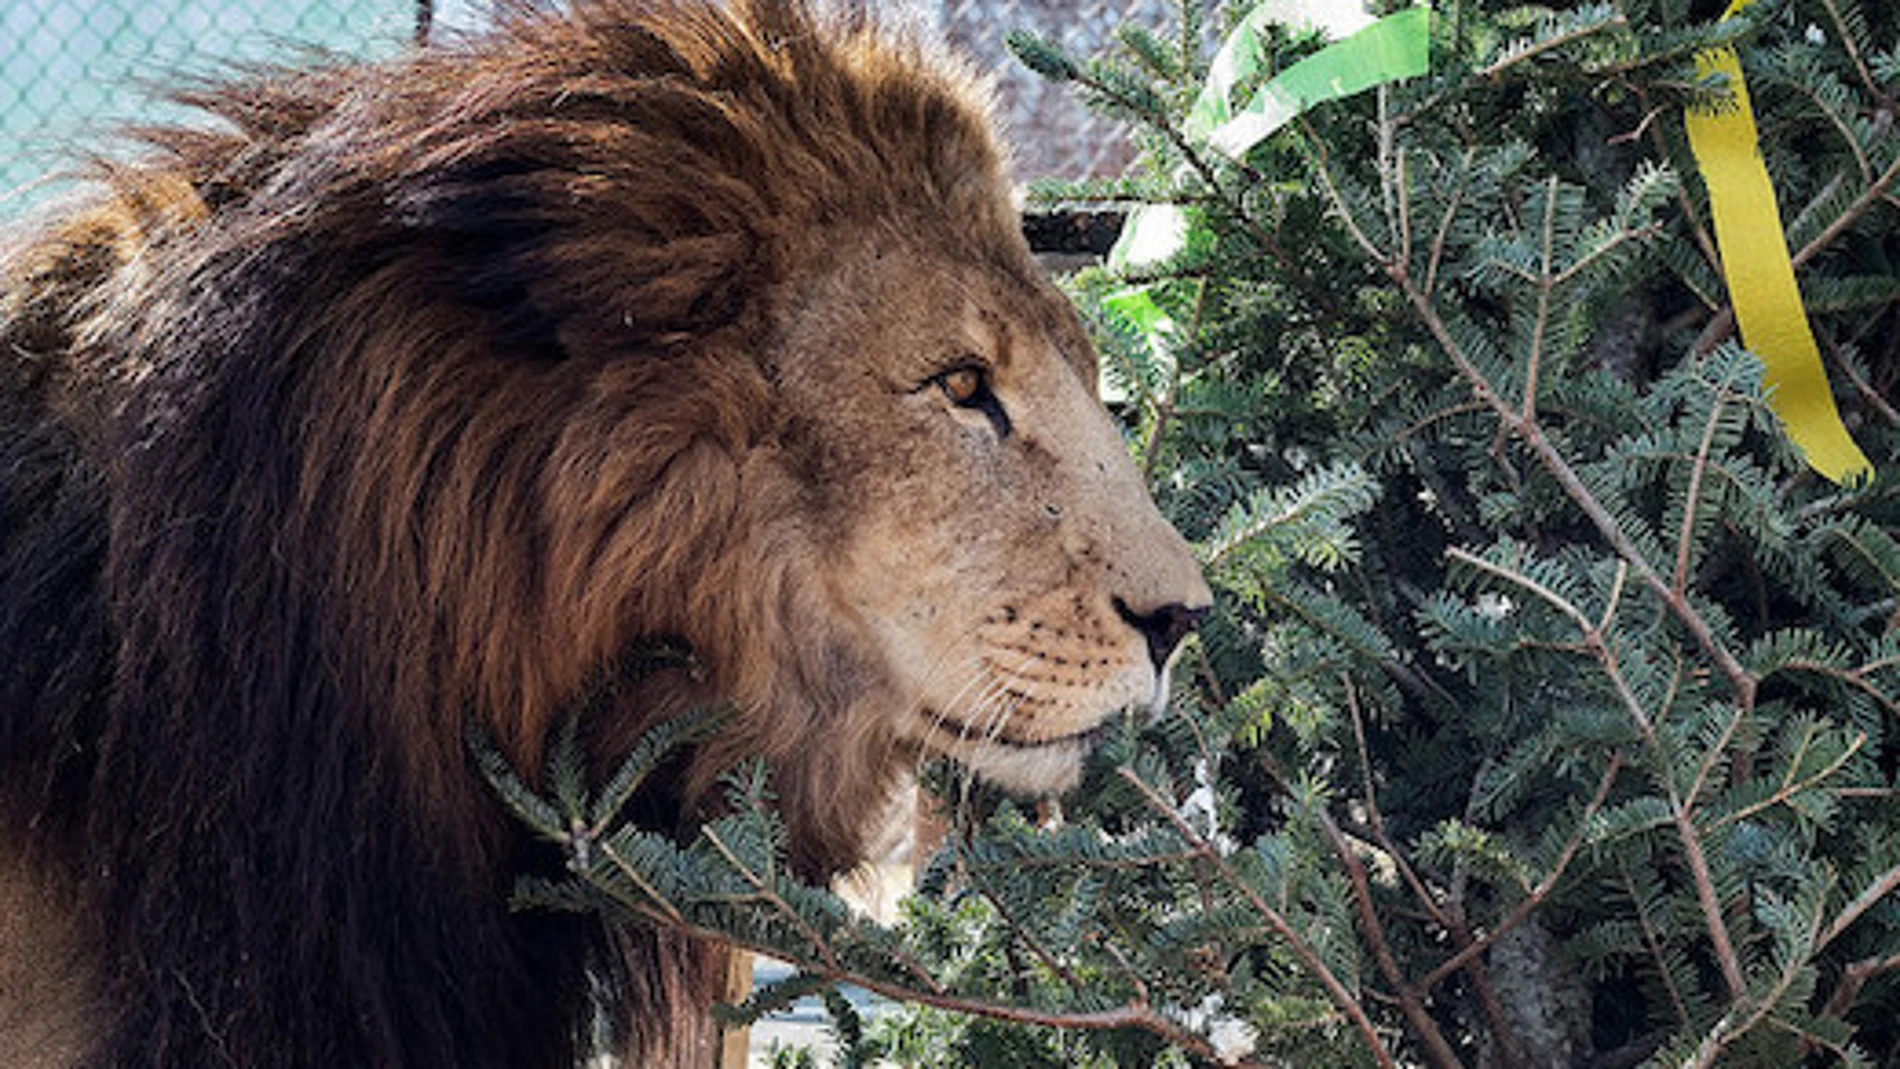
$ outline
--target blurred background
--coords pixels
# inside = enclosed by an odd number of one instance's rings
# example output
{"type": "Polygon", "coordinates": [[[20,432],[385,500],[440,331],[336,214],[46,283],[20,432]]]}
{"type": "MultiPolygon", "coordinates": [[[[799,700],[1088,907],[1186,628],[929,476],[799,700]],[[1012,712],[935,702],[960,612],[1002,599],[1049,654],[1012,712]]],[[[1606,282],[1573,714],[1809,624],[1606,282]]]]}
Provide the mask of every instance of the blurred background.
{"type": "MultiPolygon", "coordinates": [[[[222,62],[288,61],[311,49],[364,57],[390,56],[415,43],[480,28],[486,21],[490,0],[7,0],[0,4],[0,218],[14,216],[59,188],[61,172],[81,150],[109,145],[114,131],[124,125],[180,118],[179,113],[154,102],[160,88],[181,76],[214,72],[222,62]]],[[[1165,26],[1174,8],[1167,0],[860,0],[883,13],[923,20],[1000,77],[1001,104],[1018,153],[1018,178],[1083,177],[1115,173],[1131,155],[1124,138],[1108,123],[1085,113],[1062,87],[1047,84],[1012,60],[1001,43],[1005,32],[1022,27],[1056,39],[1077,54],[1091,54],[1125,21],[1165,26]]]]}

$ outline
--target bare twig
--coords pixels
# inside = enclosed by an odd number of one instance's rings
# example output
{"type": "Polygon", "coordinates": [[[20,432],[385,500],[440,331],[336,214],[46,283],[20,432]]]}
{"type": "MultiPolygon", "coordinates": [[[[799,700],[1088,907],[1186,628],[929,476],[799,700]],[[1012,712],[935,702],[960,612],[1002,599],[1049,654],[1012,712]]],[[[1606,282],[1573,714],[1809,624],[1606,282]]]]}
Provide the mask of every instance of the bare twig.
{"type": "Polygon", "coordinates": [[[1462,1063],[1426,1010],[1420,988],[1408,983],[1386,937],[1384,927],[1377,913],[1365,867],[1331,817],[1321,808],[1315,811],[1339,862],[1346,871],[1352,888],[1352,897],[1361,928],[1380,970],[1393,986],[1398,1004],[1409,1025],[1422,1042],[1431,1063],[1444,1069],[1459,1069],[1462,1063]]]}
{"type": "Polygon", "coordinates": [[[1853,1007],[1862,989],[1869,980],[1882,973],[1900,970],[1900,953],[1853,962],[1847,966],[1821,1013],[1825,1017],[1842,1018],[1853,1007]]]}

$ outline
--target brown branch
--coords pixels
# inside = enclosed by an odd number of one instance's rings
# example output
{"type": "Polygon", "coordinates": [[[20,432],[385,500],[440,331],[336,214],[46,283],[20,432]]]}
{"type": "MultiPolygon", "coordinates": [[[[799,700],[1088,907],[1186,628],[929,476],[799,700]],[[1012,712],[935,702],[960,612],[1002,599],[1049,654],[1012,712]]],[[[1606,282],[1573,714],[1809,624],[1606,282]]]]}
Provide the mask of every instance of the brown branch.
{"type": "Polygon", "coordinates": [[[1723,646],[1708,623],[1686,597],[1678,597],[1644,557],[1640,550],[1584,485],[1581,479],[1543,435],[1540,426],[1530,424],[1520,428],[1519,433],[1545,467],[1622,558],[1628,562],[1640,581],[1658,597],[1726,677],[1735,693],[1739,712],[1749,710],[1754,706],[1756,681],[1734,655],[1723,646]]]}
{"type": "Polygon", "coordinates": [[[1380,970],[1392,985],[1402,1013],[1422,1042],[1430,1062],[1442,1069],[1459,1069],[1461,1062],[1425,1008],[1420,989],[1408,983],[1385,935],[1384,927],[1377,914],[1364,864],[1354,853],[1350,844],[1329,815],[1321,807],[1316,815],[1350,881],[1355,909],[1362,930],[1380,970]]]}
{"type": "Polygon", "coordinates": [[[1648,910],[1642,906],[1626,864],[1619,862],[1619,872],[1625,889],[1632,901],[1645,944],[1680,1024],[1687,1027],[1693,1017],[1668,965],[1662,941],[1648,910]]]}
{"type": "Polygon", "coordinates": [[[1672,591],[1676,597],[1686,597],[1690,559],[1694,542],[1695,520],[1700,503],[1701,487],[1707,469],[1716,431],[1726,404],[1722,390],[1717,390],[1691,469],[1678,541],[1672,591]]]}
{"type": "MultiPolygon", "coordinates": [[[[1071,969],[1063,963],[1037,940],[1031,937],[1020,928],[1012,926],[1011,936],[1022,945],[1053,975],[1057,976],[1074,991],[1082,991],[1082,985],[1071,969]]],[[[1007,916],[1004,904],[987,886],[981,886],[979,892],[985,901],[989,902],[1000,916],[1007,916]]]]}
{"type": "Polygon", "coordinates": [[[1873,183],[1826,228],[1792,257],[1793,266],[1798,269],[1827,249],[1835,239],[1845,232],[1867,211],[1883,199],[1887,191],[1900,176],[1900,159],[1896,159],[1873,183]]]}
{"type": "MultiPolygon", "coordinates": [[[[929,986],[923,989],[850,969],[839,963],[828,941],[813,933],[814,945],[810,954],[789,953],[784,947],[696,924],[656,895],[650,904],[614,894],[615,901],[641,919],[688,936],[779,959],[831,983],[847,983],[897,1001],[1006,1022],[1051,1028],[1091,1030],[1141,1029],[1198,1056],[1238,1069],[1271,1069],[1267,1064],[1235,1057],[1157,1011],[1148,1003],[1145,984],[1130,974],[1139,996],[1115,1008],[1092,1011],[1041,1010],[956,995],[947,991],[904,954],[894,957],[929,986]]],[[[620,871],[644,886],[633,866],[606,849],[620,871]]],[[[740,872],[757,885],[749,869],[737,865],[740,872]]],[[[778,906],[788,911],[790,907],[778,899],[778,906]]],[[[1388,1057],[1381,1065],[1396,1066],[1388,1057]]]]}
{"type": "MultiPolygon", "coordinates": [[[[1539,423],[1502,397],[1454,338],[1430,297],[1411,281],[1406,264],[1385,256],[1357,224],[1333,180],[1322,147],[1316,159],[1316,174],[1342,223],[1356,244],[1399,286],[1429,332],[1473,392],[1497,416],[1501,429],[1518,437],[1649,590],[1656,595],[1727,678],[1736,696],[1736,711],[1724,731],[1722,748],[1754,704],[1757,681],[1722,643],[1694,605],[1667,583],[1544,434],[1539,423]]],[[[1693,817],[1693,810],[1662,777],[1669,791],[1671,815],[1715,954],[1732,998],[1741,999],[1747,990],[1693,817]]],[[[1574,608],[1550,591],[1541,592],[1577,622],[1589,646],[1652,750],[1661,754],[1653,724],[1627,684],[1602,633],[1574,608]]],[[[1463,555],[1476,566],[1497,570],[1474,556],[1463,555]]],[[[1526,576],[1508,575],[1511,581],[1536,586],[1526,576]]]]}
{"type": "Polygon", "coordinates": [[[606,857],[638,887],[653,903],[652,908],[627,903],[667,925],[680,926],[687,924],[685,918],[671,902],[624,857],[614,848],[611,842],[602,842],[597,846],[606,857]]]}
{"type": "MultiPolygon", "coordinates": [[[[1171,424],[1177,413],[1176,405],[1184,377],[1181,365],[1181,354],[1176,353],[1172,362],[1171,379],[1166,391],[1155,400],[1155,421],[1144,450],[1141,468],[1144,481],[1153,484],[1161,457],[1161,446],[1171,424]]],[[[1208,287],[1204,276],[1197,282],[1195,302],[1189,324],[1183,334],[1183,338],[1191,338],[1198,333],[1203,321],[1208,287]]]]}
{"type": "MultiPolygon", "coordinates": [[[[1723,644],[1687,596],[1679,595],[1659,573],[1547,438],[1537,420],[1522,413],[1501,396],[1455,339],[1430,298],[1411,282],[1405,264],[1385,257],[1352,218],[1322,156],[1317,161],[1316,173],[1349,234],[1404,292],[1425,325],[1470,388],[1495,413],[1501,428],[1518,437],[1644,584],[1657,596],[1728,679],[1736,696],[1736,709],[1723,733],[1721,748],[1755,704],[1756,680],[1723,644]]],[[[1671,815],[1714,952],[1732,998],[1745,997],[1746,985],[1693,818],[1693,808],[1677,795],[1665,776],[1660,779],[1669,790],[1671,815]]],[[[1550,600],[1576,619],[1589,644],[1653,752],[1661,753],[1653,725],[1626,682],[1602,633],[1553,592],[1544,591],[1550,600]]],[[[1477,566],[1495,570],[1492,565],[1465,554],[1477,566]]],[[[1512,582],[1529,583],[1528,576],[1511,575],[1512,582]]]]}
{"type": "MultiPolygon", "coordinates": [[[[1805,970],[1804,966],[1812,958],[1811,954],[1791,956],[1772,988],[1757,998],[1748,999],[1745,992],[1730,992],[1737,1009],[1723,1015],[1710,1030],[1698,1046],[1695,1056],[1686,1064],[1697,1069],[1712,1069],[1722,1063],[1722,1056],[1734,1040],[1744,1035],[1768,1019],[1805,970]],[[1739,1023],[1735,1023],[1737,1012],[1745,1011],[1739,1023]]],[[[1817,910],[1808,931],[1808,946],[1815,947],[1821,919],[1817,910]]]]}
{"type": "Polygon", "coordinates": [[[1542,880],[1502,918],[1481,937],[1449,957],[1419,982],[1420,989],[1430,990],[1489,949],[1502,936],[1521,924],[1549,897],[1583,845],[1590,824],[1605,804],[1623,765],[1620,755],[1612,754],[1609,764],[1558,857],[1542,880]]]}
{"type": "Polygon", "coordinates": [[[1364,716],[1350,677],[1342,673],[1341,677],[1360,762],[1363,799],[1366,805],[1368,822],[1374,839],[1382,850],[1392,858],[1396,869],[1433,922],[1449,929],[1453,924],[1397,845],[1388,836],[1371,775],[1371,762],[1364,724],[1364,716]]]}
{"type": "MultiPolygon", "coordinates": [[[[844,970],[830,971],[809,961],[793,961],[794,966],[834,983],[847,983],[897,1001],[1016,1024],[1050,1028],[1104,1031],[1132,1028],[1143,1030],[1198,1056],[1237,1069],[1270,1069],[1268,1064],[1235,1058],[1216,1049],[1209,1041],[1179,1025],[1139,999],[1109,1009],[1087,1012],[1031,1009],[1009,1004],[920,990],[893,982],[844,970]]],[[[726,933],[687,924],[682,930],[686,934],[767,955],[783,957],[783,950],[766,945],[761,941],[738,939],[726,933]]]]}
{"type": "MultiPolygon", "coordinates": [[[[1432,923],[1450,933],[1460,948],[1471,945],[1474,938],[1462,915],[1452,916],[1443,909],[1402,851],[1388,835],[1374,787],[1362,710],[1350,678],[1341,676],[1360,761],[1362,789],[1371,834],[1378,847],[1390,858],[1396,870],[1432,923]]],[[[1506,1019],[1488,972],[1481,961],[1474,959],[1467,964],[1466,975],[1476,994],[1490,1031],[1513,1063],[1522,1062],[1521,1045],[1506,1019]]],[[[1399,979],[1388,975],[1401,990],[1402,999],[1407,988],[1399,979]]]]}
{"type": "Polygon", "coordinates": [[[1117,770],[1119,775],[1140,793],[1151,809],[1168,820],[1229,886],[1233,887],[1268,924],[1305,968],[1317,979],[1329,997],[1356,1029],[1379,1065],[1387,1069],[1397,1069],[1398,1064],[1379,1036],[1375,1027],[1357,998],[1338,978],[1286,917],[1234,870],[1225,857],[1180,815],[1176,808],[1130,769],[1123,766],[1117,770]]]}
{"type": "MultiPolygon", "coordinates": [[[[1738,955],[1734,949],[1701,840],[1693,819],[1694,797],[1701,784],[1701,774],[1686,799],[1664,771],[1657,776],[1669,806],[1670,816],[1687,865],[1713,950],[1732,998],[1743,999],[1747,990],[1738,955]]],[[[1501,567],[1465,551],[1453,548],[1446,554],[1474,568],[1513,583],[1533,593],[1569,617],[1582,631],[1586,649],[1592,654],[1639,731],[1660,770],[1670,766],[1653,721],[1625,677],[1606,637],[1578,609],[1551,589],[1528,576],[1501,567]]],[[[1738,707],[1704,764],[1704,772],[1714,755],[1724,751],[1745,711],[1738,707]]]]}
{"type": "MultiPolygon", "coordinates": [[[[1690,235],[1708,267],[1719,275],[1721,263],[1713,234],[1702,218],[1686,184],[1678,182],[1675,194],[1676,202],[1689,229],[1690,235]]],[[[1659,159],[1672,160],[1671,147],[1660,123],[1650,125],[1649,134],[1652,146],[1659,159]]],[[[1647,90],[1634,86],[1634,94],[1645,109],[1650,107],[1647,90]]]]}
{"type": "Polygon", "coordinates": [[[1821,0],[1834,25],[1835,33],[1852,60],[1862,84],[1870,96],[1886,104],[1893,104],[1893,99],[1884,92],[1880,84],[1873,76],[1854,36],[1850,33],[1836,0],[1821,0]]]}
{"type": "Polygon", "coordinates": [[[1900,889],[1900,865],[1896,865],[1885,872],[1845,906],[1836,918],[1821,935],[1815,946],[1816,954],[1841,935],[1864,914],[1887,896],[1900,889]]]}
{"type": "Polygon", "coordinates": [[[1852,1008],[1865,984],[1879,974],[1900,969],[1900,952],[1889,956],[1865,959],[1851,963],[1847,966],[1819,1016],[1840,1019],[1852,1008]]]}
{"type": "MultiPolygon", "coordinates": [[[[1442,262],[1454,220],[1463,203],[1464,188],[1462,182],[1448,196],[1445,211],[1434,234],[1426,267],[1426,275],[1422,288],[1428,295],[1435,291],[1439,267],[1442,262]]],[[[1472,163],[1475,153],[1468,148],[1464,162],[1468,168],[1472,163]]]]}
{"type": "Polygon", "coordinates": [[[1478,77],[1494,81],[1511,68],[1576,41],[1613,28],[1622,28],[1628,25],[1627,17],[1621,14],[1596,26],[1587,26],[1558,35],[1532,45],[1518,52],[1506,56],[1475,72],[1478,77]]]}
{"type": "Polygon", "coordinates": [[[1861,376],[1838,348],[1830,342],[1828,348],[1836,366],[1848,379],[1864,402],[1884,419],[1889,425],[1900,426],[1900,413],[1861,376]]]}
{"type": "Polygon", "coordinates": [[[1875,666],[1870,665],[1848,672],[1829,664],[1801,659],[1792,659],[1779,665],[1775,671],[1806,671],[1829,678],[1858,690],[1866,697],[1880,705],[1891,714],[1900,716],[1900,702],[1866,677],[1867,672],[1875,666]]]}
{"type": "Polygon", "coordinates": [[[1726,814],[1711,827],[1711,831],[1747,819],[1755,814],[1784,803],[1800,792],[1819,788],[1823,782],[1836,774],[1858,753],[1866,741],[1865,733],[1858,733],[1850,745],[1823,769],[1800,781],[1794,781],[1790,778],[1806,754],[1818,727],[1811,724],[1807,734],[1803,739],[1780,785],[1771,796],[1726,814]]]}
{"type": "MultiPolygon", "coordinates": [[[[1900,159],[1896,159],[1874,182],[1825,229],[1791,257],[1792,266],[1798,270],[1825,250],[1867,211],[1885,199],[1889,189],[1900,176],[1900,159]]],[[[1699,355],[1706,355],[1732,334],[1735,322],[1732,305],[1723,307],[1693,343],[1692,351],[1699,355]]]]}
{"type": "Polygon", "coordinates": [[[709,825],[700,829],[701,833],[742,877],[755,888],[759,898],[779,913],[811,944],[813,951],[821,957],[827,969],[834,972],[843,970],[824,934],[814,928],[774,890],[764,878],[751,870],[709,825]]]}

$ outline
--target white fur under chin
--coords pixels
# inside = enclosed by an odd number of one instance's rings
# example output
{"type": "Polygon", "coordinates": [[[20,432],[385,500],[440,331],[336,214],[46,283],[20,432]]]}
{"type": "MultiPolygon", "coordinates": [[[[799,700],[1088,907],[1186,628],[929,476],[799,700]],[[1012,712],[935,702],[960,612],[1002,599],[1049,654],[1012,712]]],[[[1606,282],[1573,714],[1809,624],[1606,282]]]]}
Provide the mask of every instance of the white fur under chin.
{"type": "Polygon", "coordinates": [[[1030,795],[1056,795],[1072,790],[1080,781],[1083,763],[1092,746],[1092,740],[1079,739],[1034,747],[1018,747],[972,742],[959,747],[955,758],[985,780],[1008,791],[1030,795]]]}
{"type": "MultiPolygon", "coordinates": [[[[925,748],[958,763],[984,781],[1011,792],[1031,796],[1053,796],[1068,792],[1079,784],[1084,763],[1100,740],[1099,733],[1077,734],[1039,745],[1023,745],[956,735],[943,731],[942,719],[934,719],[924,737],[925,748]]],[[[1135,717],[1143,726],[1157,722],[1167,712],[1171,688],[1171,663],[1156,674],[1153,690],[1148,698],[1103,714],[1097,725],[1107,725],[1120,716],[1135,717]]]]}
{"type": "MultiPolygon", "coordinates": [[[[1098,741],[1091,737],[1080,737],[1034,747],[1011,746],[964,739],[955,748],[955,758],[990,783],[1009,791],[1033,795],[1057,795],[1065,793],[1078,785],[1085,760],[1098,741]]],[[[1154,723],[1167,713],[1171,671],[1165,668],[1158,675],[1153,695],[1149,702],[1126,713],[1143,717],[1146,724],[1154,723]]],[[[1124,713],[1115,711],[1102,719],[1104,724],[1124,713]]]]}
{"type": "Polygon", "coordinates": [[[1170,695],[1172,667],[1180,655],[1178,649],[1158,673],[1154,692],[1149,708],[1149,723],[1154,723],[1166,714],[1170,695]]]}

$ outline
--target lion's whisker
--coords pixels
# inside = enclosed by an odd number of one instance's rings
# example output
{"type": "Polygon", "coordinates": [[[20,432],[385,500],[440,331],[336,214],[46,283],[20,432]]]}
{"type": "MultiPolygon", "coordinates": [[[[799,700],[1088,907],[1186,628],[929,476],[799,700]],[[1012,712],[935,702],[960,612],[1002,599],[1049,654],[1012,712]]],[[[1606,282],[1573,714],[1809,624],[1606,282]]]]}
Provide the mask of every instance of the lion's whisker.
{"type": "MultiPolygon", "coordinates": [[[[968,679],[953,693],[950,701],[934,705],[930,722],[923,734],[921,742],[926,743],[942,729],[946,720],[950,719],[953,710],[973,688],[981,688],[985,683],[986,672],[979,656],[971,656],[962,661],[962,666],[968,673],[968,679]]],[[[925,698],[920,696],[906,715],[907,720],[924,703],[925,698]]],[[[918,767],[931,756],[927,745],[919,754],[918,767]]]]}

